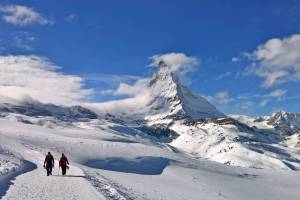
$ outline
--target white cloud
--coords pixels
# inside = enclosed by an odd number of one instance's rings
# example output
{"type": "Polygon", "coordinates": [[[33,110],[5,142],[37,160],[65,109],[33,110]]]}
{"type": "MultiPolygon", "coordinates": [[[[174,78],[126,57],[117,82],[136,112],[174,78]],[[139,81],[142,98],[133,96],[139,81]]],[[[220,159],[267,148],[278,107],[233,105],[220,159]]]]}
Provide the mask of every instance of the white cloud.
{"type": "Polygon", "coordinates": [[[114,100],[106,102],[98,103],[92,103],[86,104],[86,106],[92,108],[90,109],[96,110],[100,113],[115,113],[113,112],[122,113],[128,113],[133,112],[131,113],[136,113],[136,111],[141,111],[142,113],[142,110],[146,109],[145,104],[146,106],[151,98],[148,93],[142,93],[138,95],[133,97],[132,97],[119,100],[114,100]]]}
{"type": "Polygon", "coordinates": [[[35,42],[36,38],[28,33],[29,32],[16,32],[18,33],[14,34],[13,40],[14,46],[20,49],[29,51],[33,51],[35,49],[32,46],[33,43],[35,42]]]}
{"type": "Polygon", "coordinates": [[[67,22],[70,23],[71,23],[78,19],[78,15],[74,14],[71,14],[67,16],[63,19],[67,22]]]}
{"type": "Polygon", "coordinates": [[[266,98],[268,99],[265,99],[260,102],[260,106],[263,107],[264,107],[271,101],[277,100],[278,101],[282,100],[287,91],[282,89],[279,89],[275,90],[271,92],[268,94],[262,96],[260,97],[266,98]]]}
{"type": "Polygon", "coordinates": [[[143,78],[139,76],[129,75],[123,75],[105,74],[91,74],[93,75],[89,75],[85,76],[85,79],[89,81],[96,82],[104,83],[110,86],[116,87],[119,86],[120,83],[132,83],[137,81],[138,80],[142,79],[143,78]]]}
{"type": "Polygon", "coordinates": [[[113,95],[115,91],[116,90],[108,89],[103,89],[105,90],[101,90],[100,89],[99,94],[104,95],[113,95]]]}
{"type": "Polygon", "coordinates": [[[267,96],[271,98],[279,98],[283,97],[286,93],[287,91],[282,89],[279,89],[275,90],[268,94],[267,96]]]}
{"type": "Polygon", "coordinates": [[[269,99],[264,99],[266,100],[262,100],[259,105],[262,107],[264,107],[269,103],[269,99]]]}
{"type": "Polygon", "coordinates": [[[26,26],[34,24],[38,24],[43,25],[51,24],[52,22],[44,17],[39,13],[37,12],[32,8],[24,6],[18,5],[6,5],[4,6],[0,6],[0,12],[4,13],[3,16],[3,20],[8,23],[11,24],[19,26],[26,26]]]}
{"type": "Polygon", "coordinates": [[[150,57],[150,60],[153,62],[147,66],[154,67],[158,67],[160,62],[163,61],[167,66],[169,71],[177,74],[178,78],[179,78],[181,83],[186,85],[190,84],[190,80],[186,77],[187,73],[195,70],[195,66],[199,64],[199,60],[195,57],[191,56],[187,56],[186,54],[182,53],[176,53],[172,52],[174,53],[170,53],[155,55],[150,57]]]}
{"type": "Polygon", "coordinates": [[[207,101],[212,102],[215,100],[214,96],[208,96],[202,95],[207,101]]]}
{"type": "Polygon", "coordinates": [[[212,102],[219,105],[223,105],[227,104],[235,99],[231,98],[228,91],[220,91],[221,92],[217,92],[215,95],[211,96],[205,96],[206,99],[210,102],[212,102]]]}
{"type": "Polygon", "coordinates": [[[141,79],[137,81],[132,85],[127,84],[125,83],[121,83],[117,89],[114,93],[114,95],[122,95],[131,96],[133,97],[138,95],[144,92],[147,87],[147,86],[149,83],[150,79],[144,78],[146,79],[141,79]]]}
{"type": "Polygon", "coordinates": [[[300,81],[300,34],[296,34],[286,38],[280,39],[276,38],[268,40],[267,42],[263,44],[258,46],[256,50],[250,54],[248,54],[250,58],[257,62],[257,66],[255,63],[250,69],[250,72],[256,75],[265,79],[262,86],[267,88],[275,85],[276,84],[280,84],[291,81],[300,81]]]}
{"type": "Polygon", "coordinates": [[[228,103],[230,99],[229,98],[229,93],[226,91],[220,91],[222,92],[218,92],[215,96],[215,97],[218,101],[219,103],[224,104],[228,103]]]}
{"type": "Polygon", "coordinates": [[[20,55],[16,56],[10,55],[12,56],[0,56],[0,96],[21,101],[27,98],[31,98],[44,103],[67,104],[74,104],[88,99],[93,92],[93,90],[83,88],[84,80],[80,77],[72,75],[66,75],[56,71],[60,68],[45,58],[37,56],[28,56],[20,55]]]}
{"type": "Polygon", "coordinates": [[[238,57],[234,57],[230,60],[234,63],[236,63],[240,61],[240,58],[238,57]]]}
{"type": "Polygon", "coordinates": [[[152,98],[149,89],[147,89],[147,86],[149,82],[149,79],[145,78],[141,78],[137,80],[136,81],[136,82],[132,84],[124,83],[120,83],[117,89],[109,89],[101,91],[102,95],[125,96],[125,98],[117,100],[113,100],[106,102],[92,104],[88,104],[85,106],[91,106],[91,108],[97,110],[101,113],[112,112],[124,113],[131,112],[141,111],[144,109],[146,109],[145,105],[147,105],[152,98]]]}
{"type": "Polygon", "coordinates": [[[222,74],[221,74],[215,78],[217,79],[215,80],[221,80],[232,75],[232,73],[230,72],[226,72],[222,74]]]}
{"type": "Polygon", "coordinates": [[[246,110],[250,109],[254,104],[252,101],[246,101],[248,102],[243,102],[237,105],[240,106],[241,109],[246,110]]]}
{"type": "Polygon", "coordinates": [[[198,64],[199,62],[197,58],[195,57],[187,56],[186,54],[182,53],[167,53],[165,54],[155,55],[151,57],[150,58],[152,62],[149,66],[156,67],[158,67],[160,62],[162,61],[166,63],[168,66],[170,70],[170,71],[175,72],[181,75],[187,74],[186,73],[194,70],[194,66],[198,64]]]}

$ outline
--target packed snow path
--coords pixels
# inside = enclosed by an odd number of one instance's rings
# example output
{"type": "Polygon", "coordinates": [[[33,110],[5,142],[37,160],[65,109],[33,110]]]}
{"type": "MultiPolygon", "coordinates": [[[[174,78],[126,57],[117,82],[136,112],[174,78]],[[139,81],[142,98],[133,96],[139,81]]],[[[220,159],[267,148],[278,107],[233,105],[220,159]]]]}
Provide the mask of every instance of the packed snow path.
{"type": "Polygon", "coordinates": [[[58,177],[58,167],[56,166],[53,171],[53,176],[47,177],[45,169],[40,165],[38,165],[38,168],[34,170],[16,177],[6,194],[2,199],[3,200],[64,200],[84,200],[82,199],[91,200],[99,200],[106,199],[94,189],[88,182],[84,177],[83,172],[78,168],[74,166],[70,166],[70,170],[67,172],[68,176],[61,176],[61,171],[58,177]]]}

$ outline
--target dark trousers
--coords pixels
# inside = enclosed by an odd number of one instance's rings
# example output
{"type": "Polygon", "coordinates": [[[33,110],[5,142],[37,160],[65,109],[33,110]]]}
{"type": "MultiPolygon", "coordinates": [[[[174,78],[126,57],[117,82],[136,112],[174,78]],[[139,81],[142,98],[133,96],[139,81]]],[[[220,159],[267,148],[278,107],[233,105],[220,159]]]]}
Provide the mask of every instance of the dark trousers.
{"type": "Polygon", "coordinates": [[[61,166],[62,171],[62,175],[66,175],[66,172],[67,166],[61,166]]]}
{"type": "Polygon", "coordinates": [[[52,166],[46,166],[47,174],[47,176],[52,175],[52,166]]]}

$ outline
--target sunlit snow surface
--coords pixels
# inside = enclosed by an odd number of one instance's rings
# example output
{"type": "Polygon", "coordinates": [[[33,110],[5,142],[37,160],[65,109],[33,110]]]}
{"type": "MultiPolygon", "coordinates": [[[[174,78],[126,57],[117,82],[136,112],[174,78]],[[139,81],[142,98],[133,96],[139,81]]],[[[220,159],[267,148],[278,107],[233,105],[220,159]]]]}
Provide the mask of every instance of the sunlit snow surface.
{"type": "MultiPolygon", "coordinates": [[[[298,172],[289,170],[244,168],[229,166],[208,161],[198,156],[197,159],[167,144],[159,142],[152,137],[148,137],[137,131],[124,127],[124,133],[121,126],[111,122],[102,120],[89,122],[74,123],[73,125],[67,125],[48,128],[38,125],[18,122],[10,118],[0,120],[1,131],[0,136],[1,140],[0,144],[3,149],[12,149],[16,155],[22,155],[22,158],[14,158],[9,159],[12,164],[17,159],[22,159],[35,164],[39,167],[23,175],[19,175],[6,192],[3,199],[61,199],[61,195],[67,198],[77,199],[89,197],[89,199],[212,199],[295,199],[299,196],[299,180],[300,176],[298,172]],[[52,152],[57,160],[61,152],[65,152],[71,162],[70,177],[66,177],[66,182],[60,180],[64,177],[54,176],[48,182],[42,167],[43,157],[48,151],[52,152]],[[75,185],[76,181],[86,193],[78,193],[75,185]],[[41,194],[49,189],[51,193],[47,194],[42,198],[41,194]],[[66,188],[63,192],[59,191],[60,186],[66,188]],[[25,186],[29,180],[31,188],[25,186]],[[50,189],[54,184],[56,189],[50,189]],[[119,126],[116,132],[115,126],[119,126]]],[[[265,165],[266,168],[282,168],[282,163],[278,162],[277,167],[265,165]]],[[[53,172],[58,173],[57,165],[53,172]]],[[[1,181],[1,186],[8,183],[1,181]]],[[[255,160],[251,163],[259,162],[255,160]]],[[[274,165],[277,163],[272,161],[274,165]]]]}

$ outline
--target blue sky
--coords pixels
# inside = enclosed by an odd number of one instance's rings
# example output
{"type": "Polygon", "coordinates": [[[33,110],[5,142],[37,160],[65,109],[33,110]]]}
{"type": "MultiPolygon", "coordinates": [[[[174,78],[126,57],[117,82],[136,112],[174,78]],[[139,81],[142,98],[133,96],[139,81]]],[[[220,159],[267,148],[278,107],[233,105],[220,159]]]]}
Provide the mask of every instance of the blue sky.
{"type": "Polygon", "coordinates": [[[159,54],[178,52],[198,58],[199,63],[194,71],[188,75],[191,81],[190,88],[195,92],[203,95],[210,99],[218,108],[226,113],[233,113],[257,115],[268,114],[279,109],[300,112],[300,93],[299,76],[289,77],[299,72],[300,58],[298,51],[300,42],[292,37],[300,35],[300,2],[296,0],[251,0],[235,1],[166,0],[162,1],[154,0],[149,1],[133,0],[124,1],[120,0],[87,0],[83,1],[47,0],[2,0],[1,4],[0,37],[0,52],[2,56],[36,55],[40,57],[47,58],[50,62],[60,66],[59,73],[76,75],[82,77],[84,89],[94,88],[93,94],[89,97],[89,101],[103,101],[122,98],[102,91],[117,89],[120,82],[133,82],[141,77],[150,76],[153,70],[145,66],[150,64],[149,57],[159,54]],[[8,6],[24,6],[25,18],[32,15],[28,14],[27,9],[38,14],[27,21],[22,18],[4,18],[19,10],[8,6]],[[283,52],[273,59],[264,54],[266,49],[272,52],[283,52]],[[272,82],[272,77],[283,71],[288,73],[278,77],[272,82]],[[272,44],[267,46],[267,41],[277,38],[272,44]],[[276,45],[279,39],[280,47],[276,45]]]}

